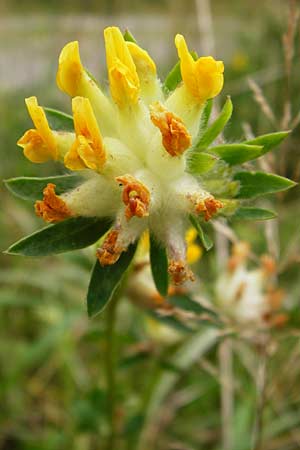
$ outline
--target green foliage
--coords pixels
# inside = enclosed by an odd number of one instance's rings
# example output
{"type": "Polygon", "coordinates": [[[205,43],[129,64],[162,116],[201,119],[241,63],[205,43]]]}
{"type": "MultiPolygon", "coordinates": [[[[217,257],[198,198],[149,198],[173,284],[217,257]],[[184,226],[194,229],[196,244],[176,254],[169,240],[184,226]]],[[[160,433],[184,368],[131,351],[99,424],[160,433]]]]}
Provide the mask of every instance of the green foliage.
{"type": "Polygon", "coordinates": [[[197,231],[199,237],[202,244],[204,248],[208,251],[213,247],[213,243],[211,239],[209,237],[203,230],[198,219],[195,216],[191,215],[189,217],[191,223],[197,231]]]}
{"type": "Polygon", "coordinates": [[[210,144],[214,141],[223,130],[227,123],[231,117],[233,108],[232,103],[230,97],[228,97],[219,115],[215,121],[203,131],[200,127],[200,132],[196,138],[195,142],[193,144],[193,151],[202,151],[208,148],[210,144]]]}
{"type": "Polygon", "coordinates": [[[111,299],[116,289],[121,281],[124,274],[133,259],[136,249],[137,244],[132,244],[127,251],[122,253],[118,261],[112,265],[101,266],[98,260],[95,264],[91,277],[88,289],[87,300],[88,317],[93,317],[102,311],[111,299]]]}
{"type": "Polygon", "coordinates": [[[215,153],[222,159],[230,165],[235,165],[245,163],[243,162],[249,161],[261,156],[263,147],[258,145],[254,145],[244,144],[225,144],[212,147],[209,149],[214,153],[215,153]]]}
{"type": "Polygon", "coordinates": [[[296,183],[284,177],[273,174],[261,172],[256,172],[239,172],[234,175],[234,179],[240,183],[240,188],[236,198],[247,199],[253,198],[286,190],[296,185],[296,183]]]}
{"type": "Polygon", "coordinates": [[[208,153],[202,152],[201,153],[191,152],[191,154],[188,158],[187,163],[187,171],[195,175],[200,175],[207,172],[212,169],[218,159],[216,156],[208,153]]]}
{"type": "Polygon", "coordinates": [[[262,155],[266,153],[281,143],[290,133],[290,131],[280,131],[259,136],[255,138],[244,142],[246,144],[254,145],[263,146],[263,150],[260,155],[262,155]]]}
{"type": "Polygon", "coordinates": [[[136,43],[138,42],[136,40],[130,31],[129,29],[126,29],[124,33],[124,37],[125,41],[136,43]]]}
{"type": "Polygon", "coordinates": [[[14,255],[18,255],[39,257],[52,255],[84,248],[96,242],[103,234],[107,232],[111,225],[110,219],[79,217],[74,217],[44,228],[28,236],[23,238],[9,247],[6,253],[14,255]]]}
{"type": "Polygon", "coordinates": [[[230,217],[230,219],[239,220],[258,220],[256,221],[265,220],[269,220],[274,218],[277,216],[275,212],[266,209],[251,207],[240,207],[240,208],[236,210],[234,214],[230,217]]]}
{"type": "Polygon", "coordinates": [[[43,190],[49,182],[55,184],[56,188],[56,194],[59,195],[75,188],[82,182],[82,178],[80,176],[73,174],[66,175],[47,177],[40,178],[34,177],[21,177],[13,178],[3,181],[8,190],[17,196],[26,200],[33,200],[31,201],[40,200],[43,198],[43,190]]]}
{"type": "Polygon", "coordinates": [[[52,108],[44,107],[44,110],[46,114],[50,128],[54,130],[67,131],[74,131],[74,126],[73,117],[65,113],[52,108]]]}
{"type": "Polygon", "coordinates": [[[163,296],[167,296],[169,282],[168,271],[168,260],[165,248],[160,245],[152,235],[150,235],[150,259],[152,275],[157,289],[159,293],[163,296]]]}

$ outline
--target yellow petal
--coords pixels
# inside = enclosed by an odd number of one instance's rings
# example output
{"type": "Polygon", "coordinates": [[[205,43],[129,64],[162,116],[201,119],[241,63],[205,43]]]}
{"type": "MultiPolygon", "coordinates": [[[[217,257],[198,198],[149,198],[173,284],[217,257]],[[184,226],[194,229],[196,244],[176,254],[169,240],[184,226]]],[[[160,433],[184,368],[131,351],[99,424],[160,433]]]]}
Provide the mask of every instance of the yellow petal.
{"type": "Polygon", "coordinates": [[[219,94],[222,89],[224,80],[223,74],[224,70],[224,66],[222,61],[216,61],[212,56],[201,57],[195,62],[189,51],[184,38],[182,35],[177,34],[175,38],[175,42],[180,60],[181,73],[184,84],[192,96],[201,104],[208,99],[214,97],[219,94]]]}
{"type": "Polygon", "coordinates": [[[75,97],[72,101],[72,105],[76,138],[75,142],[65,157],[64,162],[67,167],[72,170],[81,170],[85,168],[98,171],[102,169],[106,159],[106,155],[101,134],[93,110],[89,101],[87,98],[79,97],[75,97]]]}
{"type": "Polygon", "coordinates": [[[140,91],[140,84],[139,79],[133,59],[120,30],[116,27],[109,27],[104,30],[104,36],[106,51],[106,57],[111,94],[115,102],[121,107],[128,105],[137,103],[140,91]]]}
{"type": "Polygon", "coordinates": [[[79,51],[79,46],[78,41],[74,41],[69,43],[63,48],[59,57],[59,65],[56,79],[58,87],[64,92],[65,92],[71,96],[74,96],[79,94],[81,80],[84,73],[84,69],[81,62],[79,51]]]}
{"type": "Polygon", "coordinates": [[[185,238],[188,245],[194,243],[197,237],[197,232],[195,228],[191,227],[187,230],[185,238]]]}
{"type": "Polygon", "coordinates": [[[58,157],[58,153],[56,139],[49,126],[46,115],[43,109],[38,104],[37,99],[35,96],[25,99],[25,102],[29,113],[36,128],[26,131],[24,135],[16,143],[24,149],[24,155],[31,161],[35,163],[42,163],[52,159],[57,161],[58,157]]]}
{"type": "Polygon", "coordinates": [[[125,42],[133,59],[139,78],[144,77],[149,77],[149,72],[151,76],[152,75],[156,75],[156,66],[154,62],[147,52],[141,48],[136,44],[132,42],[125,42]]]}
{"type": "Polygon", "coordinates": [[[187,260],[189,264],[193,264],[195,263],[201,258],[202,254],[202,250],[200,246],[196,244],[189,244],[187,248],[187,260]]]}

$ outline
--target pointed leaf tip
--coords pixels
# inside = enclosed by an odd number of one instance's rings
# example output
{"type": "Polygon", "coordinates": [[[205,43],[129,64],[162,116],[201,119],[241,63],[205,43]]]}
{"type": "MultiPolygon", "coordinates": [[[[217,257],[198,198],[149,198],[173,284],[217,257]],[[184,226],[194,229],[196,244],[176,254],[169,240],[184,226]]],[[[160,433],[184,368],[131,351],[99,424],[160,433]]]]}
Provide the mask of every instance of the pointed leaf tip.
{"type": "Polygon", "coordinates": [[[137,243],[130,245],[127,251],[122,253],[118,261],[112,265],[105,266],[101,266],[98,260],[95,264],[92,273],[88,289],[87,298],[87,302],[88,316],[91,318],[103,311],[107,304],[111,299],[113,294],[118,286],[125,272],[133,259],[136,249],[137,243]]]}

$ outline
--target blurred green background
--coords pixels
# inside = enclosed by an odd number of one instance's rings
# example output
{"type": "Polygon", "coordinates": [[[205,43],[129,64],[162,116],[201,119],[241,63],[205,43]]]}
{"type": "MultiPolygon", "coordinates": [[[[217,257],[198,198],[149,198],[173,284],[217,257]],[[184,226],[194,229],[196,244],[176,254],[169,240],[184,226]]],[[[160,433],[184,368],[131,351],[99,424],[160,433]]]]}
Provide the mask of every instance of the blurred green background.
{"type": "MultiPolygon", "coordinates": [[[[225,62],[225,86],[220,100],[230,93],[234,104],[234,114],[225,136],[230,140],[244,138],[243,124],[249,124],[254,133],[266,133],[276,129],[282,116],[287,87],[281,36],[287,30],[289,2],[279,0],[214,0],[204,2],[191,0],[63,0],[2,0],[0,4],[0,93],[1,179],[24,175],[43,176],[64,172],[53,164],[35,165],[26,160],[15,142],[31,124],[24,103],[25,96],[37,95],[40,104],[70,112],[70,100],[57,89],[55,81],[59,51],[68,41],[79,40],[83,63],[98,79],[106,80],[102,32],[104,27],[113,24],[131,30],[141,46],[147,49],[157,63],[159,73],[162,78],[177,60],[174,42],[176,31],[184,34],[191,47],[203,54],[212,47],[214,56],[225,62]],[[276,125],[265,116],[254,100],[247,80],[251,76],[262,88],[277,119],[276,125]],[[201,5],[210,4],[212,15],[212,27],[201,5]]],[[[88,249],[82,252],[38,260],[1,255],[0,294],[0,450],[59,450],[63,449],[94,450],[103,449],[108,427],[105,407],[106,397],[103,357],[106,343],[103,317],[87,320],[84,298],[94,253],[88,249]]],[[[195,346],[190,336],[184,336],[179,344],[162,342],[149,331],[145,314],[130,303],[123,302],[118,317],[118,379],[116,394],[120,405],[118,413],[120,440],[118,450],[136,450],[145,413],[157,385],[167,386],[163,405],[163,419],[159,431],[153,430],[154,450],[193,450],[221,448],[220,409],[220,377],[216,366],[218,353],[213,336],[209,336],[203,364],[188,362],[184,368],[172,365],[181,344],[195,346]]],[[[299,373],[300,369],[299,341],[297,331],[283,336],[270,362],[271,380],[276,399],[267,405],[264,449],[300,449],[299,373]],[[282,364],[291,369],[281,373],[282,364]]],[[[251,352],[243,342],[239,342],[236,352],[238,356],[234,364],[236,396],[232,450],[247,450],[251,448],[251,433],[255,412],[255,387],[253,374],[241,356],[251,352]]],[[[0,248],[4,249],[18,238],[37,229],[42,224],[34,215],[32,205],[11,196],[1,184],[1,203],[0,248]]],[[[280,214],[280,237],[283,251],[299,231],[299,190],[295,190],[275,205],[280,214]]],[[[299,126],[289,139],[285,152],[284,175],[296,178],[300,157],[299,126]]],[[[299,67],[299,36],[295,40],[295,52],[289,86],[293,116],[300,110],[299,67]]],[[[259,254],[268,248],[260,224],[235,228],[241,237],[250,240],[259,254]]],[[[288,289],[294,303],[299,304],[299,265],[282,275],[281,284],[288,289]]],[[[203,267],[211,267],[210,274],[203,273],[211,283],[216,272],[214,253],[203,257],[203,267]]],[[[256,357],[252,355],[248,360],[256,367],[256,357]]],[[[208,328],[203,327],[204,338],[208,328]]]]}

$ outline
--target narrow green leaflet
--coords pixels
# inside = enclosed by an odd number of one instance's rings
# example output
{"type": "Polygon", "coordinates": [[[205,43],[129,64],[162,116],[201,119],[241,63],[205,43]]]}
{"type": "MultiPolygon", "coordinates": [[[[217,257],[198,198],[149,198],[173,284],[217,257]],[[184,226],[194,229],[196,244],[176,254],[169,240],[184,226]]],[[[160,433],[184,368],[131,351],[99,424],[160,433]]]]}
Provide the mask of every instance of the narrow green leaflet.
{"type": "Polygon", "coordinates": [[[134,43],[138,42],[136,40],[132,34],[129,29],[126,29],[124,34],[123,37],[124,35],[124,40],[128,42],[132,42],[134,43]]]}
{"type": "Polygon", "coordinates": [[[230,165],[242,164],[243,163],[254,159],[262,155],[263,147],[258,145],[241,144],[227,144],[215,146],[210,148],[210,151],[218,155],[222,159],[230,165]]]}
{"type": "Polygon", "coordinates": [[[182,80],[180,68],[180,61],[178,61],[168,74],[165,79],[164,83],[163,84],[163,89],[165,93],[168,93],[173,91],[182,80]]]}
{"type": "Polygon", "coordinates": [[[253,172],[239,172],[234,175],[234,180],[240,182],[240,188],[236,198],[253,198],[264,195],[278,192],[286,190],[296,185],[296,183],[288,179],[274,174],[261,172],[253,172]]]}
{"type": "Polygon", "coordinates": [[[191,156],[188,158],[187,163],[187,171],[195,175],[199,175],[209,171],[211,169],[212,169],[218,159],[215,155],[209,154],[204,152],[201,152],[197,153],[191,153],[191,156]]]}
{"type": "Polygon", "coordinates": [[[231,216],[228,218],[235,220],[269,220],[274,218],[277,216],[276,213],[270,210],[265,209],[261,208],[249,207],[242,207],[238,209],[237,209],[235,213],[231,216]]]}
{"type": "Polygon", "coordinates": [[[43,108],[45,112],[51,129],[56,130],[67,131],[74,132],[74,124],[72,116],[58,110],[56,110],[51,108],[45,107],[43,108]]]}
{"type": "Polygon", "coordinates": [[[169,278],[168,275],[168,261],[165,248],[160,245],[152,235],[150,235],[150,259],[152,275],[157,289],[162,296],[166,296],[168,291],[169,278]]]}
{"type": "Polygon", "coordinates": [[[276,146],[280,144],[290,133],[292,131],[284,131],[280,132],[276,132],[259,136],[253,139],[245,141],[244,144],[256,145],[263,146],[262,155],[266,153],[276,146]]]}
{"type": "Polygon", "coordinates": [[[88,289],[87,300],[88,317],[92,317],[101,312],[105,307],[111,298],[114,292],[118,286],[125,272],[133,258],[136,250],[137,244],[131,244],[127,251],[122,253],[118,261],[112,265],[101,266],[98,259],[94,267],[88,289]]]}
{"type": "Polygon", "coordinates": [[[191,223],[197,231],[198,234],[201,242],[205,249],[206,250],[208,251],[209,250],[213,247],[213,242],[209,237],[203,230],[197,218],[191,215],[189,217],[191,223]]]}
{"type": "Polygon", "coordinates": [[[56,193],[59,195],[63,193],[73,189],[83,182],[80,176],[73,174],[66,175],[47,177],[43,178],[29,177],[23,177],[13,178],[3,181],[8,190],[15,195],[26,200],[33,200],[31,201],[39,200],[43,198],[43,190],[47,185],[48,183],[52,183],[56,185],[56,193]]]}
{"type": "Polygon", "coordinates": [[[209,146],[217,137],[223,130],[225,126],[231,117],[232,113],[233,107],[230,97],[228,97],[221,112],[218,117],[204,132],[200,132],[197,137],[193,147],[195,151],[200,151],[204,150],[209,147],[209,146]]]}
{"type": "MultiPolygon", "coordinates": [[[[173,91],[182,80],[181,72],[180,67],[180,61],[178,61],[168,74],[166,77],[162,87],[164,92],[168,94],[173,91]]],[[[198,57],[197,53],[192,51],[190,53],[194,59],[196,61],[198,57]]]]}
{"type": "Polygon", "coordinates": [[[96,242],[111,226],[111,221],[106,218],[74,217],[44,228],[22,239],[10,246],[6,253],[10,254],[36,257],[47,256],[84,248],[96,242]]]}
{"type": "Polygon", "coordinates": [[[193,312],[197,314],[201,314],[206,313],[215,317],[217,316],[215,312],[197,302],[187,295],[183,294],[179,295],[173,295],[168,297],[167,300],[170,303],[174,306],[184,310],[193,312]]]}
{"type": "Polygon", "coordinates": [[[208,99],[205,104],[201,115],[201,130],[205,130],[205,129],[207,126],[211,115],[213,104],[213,99],[208,99]]]}

